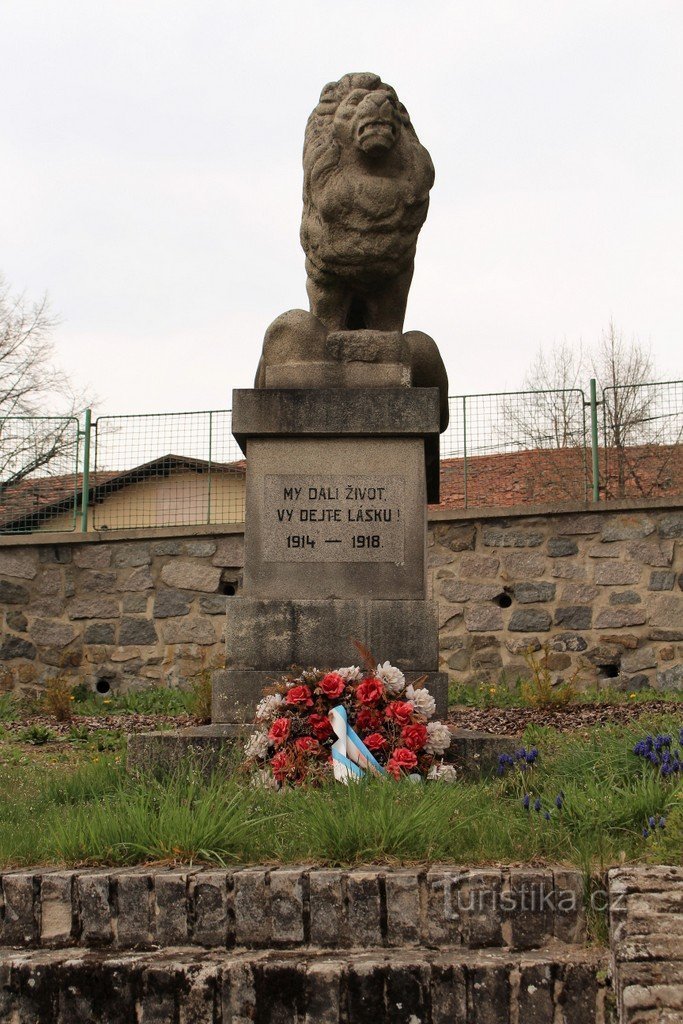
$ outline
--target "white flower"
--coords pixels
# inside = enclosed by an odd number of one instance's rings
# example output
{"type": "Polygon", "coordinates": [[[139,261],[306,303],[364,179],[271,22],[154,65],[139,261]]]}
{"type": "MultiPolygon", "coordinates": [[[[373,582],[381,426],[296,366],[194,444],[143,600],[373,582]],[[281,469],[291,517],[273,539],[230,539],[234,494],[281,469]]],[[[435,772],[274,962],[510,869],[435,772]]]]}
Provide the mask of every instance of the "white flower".
{"type": "Polygon", "coordinates": [[[255,788],[271,789],[275,790],[279,789],[279,785],[272,772],[268,769],[260,769],[251,774],[250,785],[255,788]]]}
{"type": "Polygon", "coordinates": [[[351,666],[337,669],[334,671],[346,682],[355,681],[361,678],[362,674],[360,667],[356,666],[351,666]]]}
{"type": "Polygon", "coordinates": [[[399,669],[391,665],[388,660],[383,664],[378,664],[375,673],[376,677],[383,682],[388,693],[395,695],[400,693],[405,688],[405,676],[399,669]]]}
{"type": "Polygon", "coordinates": [[[451,741],[451,733],[447,726],[440,722],[432,722],[427,725],[428,738],[425,747],[425,752],[435,755],[442,755],[449,746],[451,741]]]}
{"type": "Polygon", "coordinates": [[[255,715],[256,721],[263,722],[270,722],[275,720],[278,716],[281,705],[285,699],[279,694],[274,694],[263,697],[257,706],[255,715]]]}
{"type": "Polygon", "coordinates": [[[269,742],[267,733],[263,731],[255,731],[249,738],[244,747],[244,753],[247,758],[265,758],[268,752],[269,742]]]}
{"type": "Polygon", "coordinates": [[[428,772],[427,779],[430,781],[441,781],[445,783],[454,783],[457,778],[457,774],[455,766],[441,762],[433,765],[428,772]]]}
{"type": "Polygon", "coordinates": [[[410,684],[406,690],[405,696],[406,700],[412,703],[416,712],[427,718],[431,718],[436,710],[436,702],[426,687],[416,689],[410,684]]]}

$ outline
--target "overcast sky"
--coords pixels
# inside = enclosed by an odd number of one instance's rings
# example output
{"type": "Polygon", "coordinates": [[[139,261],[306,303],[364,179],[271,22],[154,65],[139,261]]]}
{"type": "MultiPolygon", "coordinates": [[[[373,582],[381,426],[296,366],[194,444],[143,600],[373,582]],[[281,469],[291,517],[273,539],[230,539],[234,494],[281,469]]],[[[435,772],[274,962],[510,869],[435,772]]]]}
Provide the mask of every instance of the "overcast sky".
{"type": "Polygon", "coordinates": [[[562,341],[590,346],[612,318],[625,335],[651,345],[662,378],[683,377],[683,2],[679,0],[467,0],[448,2],[325,0],[0,0],[0,188],[0,269],[14,289],[38,298],[45,290],[63,323],[55,335],[61,364],[78,382],[99,394],[98,413],[229,408],[231,388],[251,386],[266,326],[283,310],[306,306],[304,260],[298,239],[301,204],[301,151],[305,122],[324,84],[350,71],[374,71],[395,87],[436,167],[429,217],[421,233],[405,328],[425,330],[437,340],[449,372],[451,394],[516,389],[539,347],[562,341]]]}

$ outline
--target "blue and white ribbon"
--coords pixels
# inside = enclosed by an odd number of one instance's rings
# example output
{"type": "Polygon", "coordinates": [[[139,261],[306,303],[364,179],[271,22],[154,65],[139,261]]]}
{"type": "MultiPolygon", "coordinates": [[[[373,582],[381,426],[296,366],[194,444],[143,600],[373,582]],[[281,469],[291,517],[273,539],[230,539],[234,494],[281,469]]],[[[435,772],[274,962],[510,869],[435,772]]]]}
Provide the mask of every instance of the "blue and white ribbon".
{"type": "Polygon", "coordinates": [[[367,770],[386,776],[386,771],[377,761],[359,737],[349,725],[346,709],[340,704],[329,712],[329,717],[334,732],[337,738],[332,747],[333,766],[335,779],[347,783],[349,778],[356,779],[363,778],[367,770]]]}

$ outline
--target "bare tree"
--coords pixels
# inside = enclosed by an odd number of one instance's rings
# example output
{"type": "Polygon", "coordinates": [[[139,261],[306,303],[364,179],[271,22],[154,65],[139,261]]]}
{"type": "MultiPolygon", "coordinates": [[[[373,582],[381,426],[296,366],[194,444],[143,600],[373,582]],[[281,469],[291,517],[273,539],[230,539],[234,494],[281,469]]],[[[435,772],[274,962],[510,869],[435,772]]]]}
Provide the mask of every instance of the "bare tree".
{"type": "Polygon", "coordinates": [[[515,432],[521,443],[533,449],[585,447],[587,443],[587,421],[580,390],[585,389],[589,377],[594,377],[598,383],[603,471],[603,488],[607,496],[623,496],[629,493],[647,496],[681,485],[672,479],[678,472],[683,419],[672,390],[676,385],[651,384],[656,380],[655,362],[650,350],[634,338],[627,342],[611,320],[594,349],[587,351],[580,345],[573,349],[564,341],[548,351],[540,350],[524,379],[524,398],[506,409],[507,430],[515,432]]]}
{"type": "Polygon", "coordinates": [[[66,375],[56,366],[51,335],[58,323],[45,297],[36,303],[28,303],[23,295],[13,295],[4,279],[0,275],[0,492],[37,473],[63,472],[66,456],[75,468],[75,426],[72,418],[81,410],[84,400],[75,393],[66,375]],[[50,411],[59,409],[59,414],[50,418],[50,411]]]}

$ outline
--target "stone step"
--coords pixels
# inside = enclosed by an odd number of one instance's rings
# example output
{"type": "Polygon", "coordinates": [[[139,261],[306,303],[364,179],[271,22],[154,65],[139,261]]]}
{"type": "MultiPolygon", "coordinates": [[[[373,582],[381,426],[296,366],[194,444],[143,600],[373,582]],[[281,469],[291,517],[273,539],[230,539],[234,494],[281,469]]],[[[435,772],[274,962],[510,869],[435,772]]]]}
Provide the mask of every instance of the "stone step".
{"type": "Polygon", "coordinates": [[[0,1022],[54,1024],[296,1024],[582,1024],[608,1024],[610,995],[606,982],[607,952],[576,949],[519,954],[498,951],[390,951],[378,949],[294,952],[244,950],[199,952],[194,948],[178,948],[155,952],[119,954],[78,949],[20,952],[0,948],[0,1022]]]}
{"type": "Polygon", "coordinates": [[[187,868],[44,870],[6,872],[0,879],[0,945],[34,948],[65,947],[139,949],[190,944],[210,948],[345,948],[360,944],[375,947],[402,948],[453,946],[522,950],[544,948],[548,943],[583,944],[587,936],[581,873],[563,868],[496,868],[473,870],[451,865],[429,867],[333,869],[297,867],[276,868],[250,867],[227,870],[187,868]]]}

